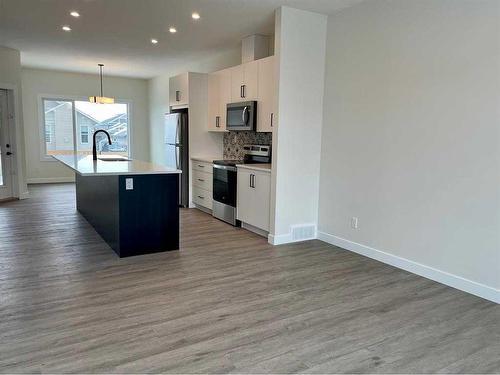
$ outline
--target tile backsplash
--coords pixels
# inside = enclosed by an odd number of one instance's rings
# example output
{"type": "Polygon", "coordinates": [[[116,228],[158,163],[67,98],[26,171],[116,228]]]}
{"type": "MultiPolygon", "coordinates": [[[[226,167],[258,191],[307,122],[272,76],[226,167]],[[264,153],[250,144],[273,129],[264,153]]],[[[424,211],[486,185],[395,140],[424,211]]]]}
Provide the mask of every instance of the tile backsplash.
{"type": "Polygon", "coordinates": [[[245,153],[243,149],[244,145],[252,144],[267,145],[272,145],[272,133],[265,133],[250,131],[234,131],[230,132],[224,133],[223,140],[223,155],[224,159],[243,159],[245,153]]]}

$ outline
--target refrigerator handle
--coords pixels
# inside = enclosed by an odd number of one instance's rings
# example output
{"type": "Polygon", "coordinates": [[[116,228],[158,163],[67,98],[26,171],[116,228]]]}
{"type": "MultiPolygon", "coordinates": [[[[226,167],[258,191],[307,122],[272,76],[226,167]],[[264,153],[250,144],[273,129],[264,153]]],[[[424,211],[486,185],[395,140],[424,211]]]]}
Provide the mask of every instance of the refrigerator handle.
{"type": "Polygon", "coordinates": [[[175,156],[176,158],[176,169],[180,169],[179,160],[179,152],[180,147],[176,146],[176,152],[175,150],[176,156],[175,156]]]}

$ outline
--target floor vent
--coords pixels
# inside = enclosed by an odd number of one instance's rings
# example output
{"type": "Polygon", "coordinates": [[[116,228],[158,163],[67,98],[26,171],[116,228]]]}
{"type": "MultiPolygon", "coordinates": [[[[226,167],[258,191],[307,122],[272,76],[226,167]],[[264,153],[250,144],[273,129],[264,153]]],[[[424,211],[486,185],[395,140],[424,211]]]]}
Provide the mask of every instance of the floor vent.
{"type": "Polygon", "coordinates": [[[297,225],[291,226],[292,238],[293,241],[307,240],[316,238],[316,225],[312,224],[304,224],[302,225],[297,225]]]}

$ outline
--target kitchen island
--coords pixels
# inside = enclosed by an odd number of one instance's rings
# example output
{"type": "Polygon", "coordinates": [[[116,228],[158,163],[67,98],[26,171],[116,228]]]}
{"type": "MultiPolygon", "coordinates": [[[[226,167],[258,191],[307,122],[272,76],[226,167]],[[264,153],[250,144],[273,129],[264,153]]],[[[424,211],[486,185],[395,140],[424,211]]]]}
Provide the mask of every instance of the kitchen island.
{"type": "Polygon", "coordinates": [[[77,209],[107,243],[120,257],[124,257],[179,249],[179,178],[180,170],[136,160],[121,160],[117,157],[106,160],[93,160],[92,156],[82,155],[54,155],[55,159],[75,171],[76,181],[76,201],[77,209]]]}

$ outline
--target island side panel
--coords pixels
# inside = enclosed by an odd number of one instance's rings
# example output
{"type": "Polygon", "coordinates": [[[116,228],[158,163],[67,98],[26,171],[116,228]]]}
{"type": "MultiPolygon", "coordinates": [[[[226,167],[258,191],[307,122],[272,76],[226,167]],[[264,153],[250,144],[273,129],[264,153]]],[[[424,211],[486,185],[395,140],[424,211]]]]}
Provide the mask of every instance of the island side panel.
{"type": "Polygon", "coordinates": [[[94,228],[97,232],[118,255],[120,255],[119,232],[119,203],[118,176],[82,176],[76,172],[76,189],[77,209],[94,228]]]}
{"type": "Polygon", "coordinates": [[[152,175],[132,175],[119,177],[120,237],[120,256],[123,257],[179,249],[179,206],[178,202],[179,190],[179,174],[154,174],[152,175]],[[126,189],[126,179],[132,179],[133,189],[126,189]]]}

